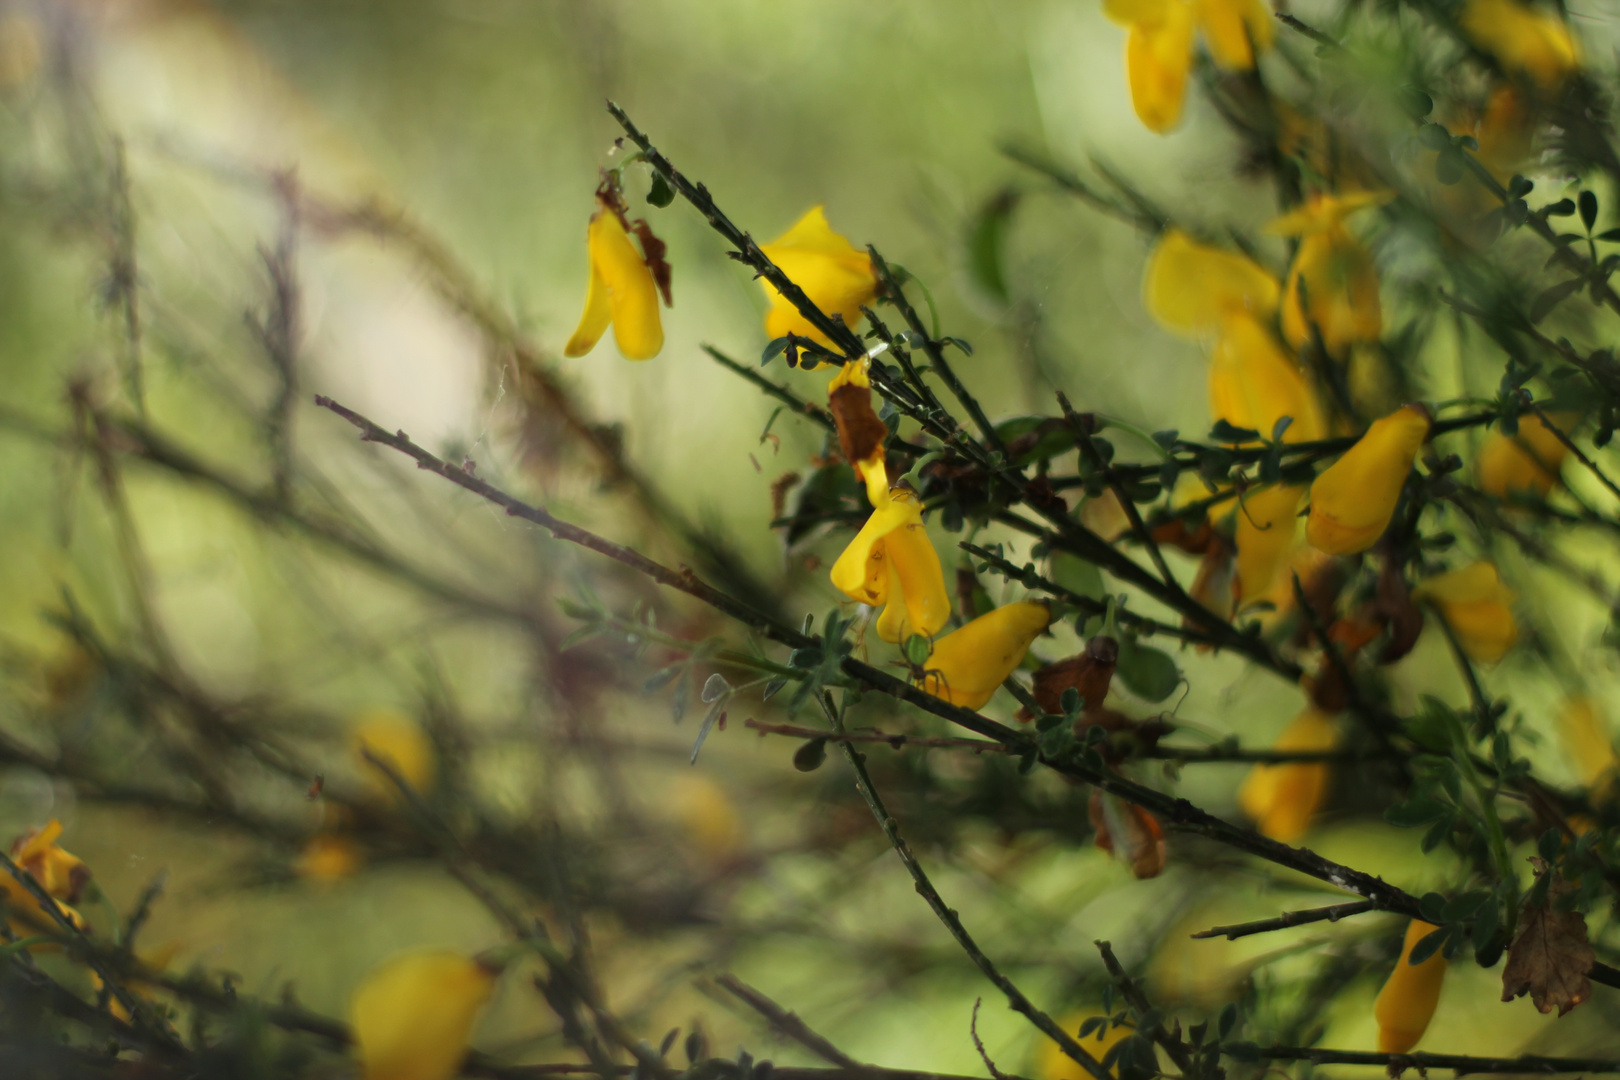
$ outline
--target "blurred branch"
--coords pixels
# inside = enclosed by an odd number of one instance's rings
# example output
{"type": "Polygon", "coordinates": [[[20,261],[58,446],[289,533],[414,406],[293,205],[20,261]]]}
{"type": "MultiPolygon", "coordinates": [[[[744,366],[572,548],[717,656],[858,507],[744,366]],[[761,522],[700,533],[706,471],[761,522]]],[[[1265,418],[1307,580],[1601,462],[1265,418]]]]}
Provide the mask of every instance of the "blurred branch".
{"type": "Polygon", "coordinates": [[[1229,940],[1321,921],[1336,922],[1342,918],[1375,910],[1373,905],[1365,901],[1288,912],[1274,918],[1245,923],[1218,926],[1189,935],[1195,939],[1225,937],[1229,940]]]}

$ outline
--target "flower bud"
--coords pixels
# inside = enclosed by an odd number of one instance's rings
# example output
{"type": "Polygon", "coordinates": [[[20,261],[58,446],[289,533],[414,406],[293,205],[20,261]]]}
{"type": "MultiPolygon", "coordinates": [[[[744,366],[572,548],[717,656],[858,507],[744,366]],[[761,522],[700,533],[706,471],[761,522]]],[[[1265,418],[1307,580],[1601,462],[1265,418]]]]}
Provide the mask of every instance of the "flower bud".
{"type": "Polygon", "coordinates": [[[1050,623],[1050,611],[1045,604],[1025,601],[1006,605],[988,613],[937,640],[919,684],[927,692],[959,706],[975,710],[983,706],[1022,661],[1031,643],[1050,623]]]}
{"type": "Polygon", "coordinates": [[[1515,596],[1500,580],[1496,567],[1491,562],[1479,561],[1459,570],[1442,574],[1419,584],[1412,592],[1414,600],[1432,602],[1456,637],[1465,654],[1475,662],[1492,663],[1500,659],[1516,642],[1518,630],[1512,608],[1515,596]]]}
{"type": "MultiPolygon", "coordinates": [[[[1257,831],[1279,842],[1292,844],[1305,835],[1315,814],[1327,795],[1331,770],[1327,763],[1295,762],[1276,764],[1257,764],[1251,770],[1239,791],[1239,803],[1245,814],[1255,821],[1257,831]]],[[[1338,736],[1331,718],[1313,707],[1305,709],[1286,726],[1273,745],[1278,752],[1315,752],[1333,750],[1338,736]]]]}
{"type": "Polygon", "coordinates": [[[364,1080],[448,1080],[459,1071],[476,1018],[493,989],[496,972],[473,960],[452,952],[422,951],[396,957],[370,972],[356,989],[351,1004],[351,1025],[364,1080]]]}
{"type": "Polygon", "coordinates": [[[1326,553],[1340,555],[1362,552],[1373,545],[1387,529],[1416,455],[1428,435],[1432,418],[1424,406],[1412,403],[1373,423],[1359,441],[1316,478],[1310,489],[1311,506],[1306,535],[1311,545],[1326,553]]]}
{"type": "Polygon", "coordinates": [[[1375,1002],[1374,1014],[1379,1026],[1379,1052],[1403,1054],[1411,1050],[1421,1039],[1435,1011],[1446,970],[1446,961],[1438,950],[1418,965],[1408,963],[1413,947],[1438,927],[1419,920],[1412,920],[1407,928],[1401,955],[1375,1002]]]}

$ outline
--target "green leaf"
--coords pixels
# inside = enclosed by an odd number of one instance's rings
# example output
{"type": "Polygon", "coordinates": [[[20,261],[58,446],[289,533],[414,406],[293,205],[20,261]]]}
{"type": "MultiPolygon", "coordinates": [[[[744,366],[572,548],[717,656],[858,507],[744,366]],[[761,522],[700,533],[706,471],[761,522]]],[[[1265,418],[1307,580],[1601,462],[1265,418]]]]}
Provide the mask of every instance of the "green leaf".
{"type": "Polygon", "coordinates": [[[782,354],[790,343],[790,338],[785,336],[771,340],[764,348],[761,354],[761,366],[765,366],[776,357],[782,354]]]}
{"type": "Polygon", "coordinates": [[[1435,165],[1436,178],[1442,185],[1455,185],[1462,179],[1466,171],[1466,163],[1463,153],[1454,147],[1448,146],[1439,152],[1435,165]]]}
{"type": "Polygon", "coordinates": [[[1590,190],[1584,190],[1579,193],[1578,200],[1578,208],[1581,219],[1588,233],[1593,229],[1597,218],[1599,207],[1596,194],[1590,190]]]}
{"type": "Polygon", "coordinates": [[[1210,432],[1210,437],[1213,441],[1231,444],[1238,444],[1256,441],[1259,437],[1259,432],[1253,429],[1244,428],[1233,425],[1224,419],[1218,419],[1213,425],[1210,432]]]}
{"type": "Polygon", "coordinates": [[[1423,937],[1412,948],[1409,956],[1408,963],[1414,966],[1420,964],[1438,952],[1452,932],[1454,928],[1450,926],[1442,926],[1423,937]]]}
{"type": "Polygon", "coordinates": [[[1452,146],[1450,132],[1442,125],[1435,123],[1428,123],[1419,128],[1417,135],[1418,140],[1426,149],[1438,151],[1448,150],[1452,146]]]}
{"type": "Polygon", "coordinates": [[[1566,198],[1544,208],[1542,212],[1546,217],[1556,217],[1569,216],[1575,213],[1577,205],[1571,200],[1566,198]]]}
{"type": "Polygon", "coordinates": [[[668,206],[672,203],[675,196],[675,192],[661,173],[654,172],[650,189],[646,197],[648,204],[658,208],[663,208],[668,206]]]}
{"type": "Polygon", "coordinates": [[[731,692],[732,688],[728,681],[719,673],[713,673],[707,679],[701,691],[701,700],[705,703],[710,703],[718,700],[731,692]]]}
{"type": "Polygon", "coordinates": [[[1398,92],[1398,99],[1402,108],[1414,120],[1421,119],[1428,116],[1432,113],[1434,106],[1433,98],[1426,92],[1414,86],[1404,86],[1398,92]]]}
{"type": "Polygon", "coordinates": [[[1138,697],[1150,703],[1157,703],[1166,700],[1180,684],[1181,674],[1173,658],[1162,650],[1141,644],[1126,636],[1121,640],[1116,672],[1127,688],[1138,697]]]}
{"type": "Polygon", "coordinates": [[[1012,216],[1020,200],[1020,193],[1014,188],[1005,188],[992,196],[980,209],[971,223],[967,242],[969,274],[974,283],[988,295],[1004,305],[1011,299],[1004,268],[1004,249],[1012,216]]]}
{"type": "Polygon", "coordinates": [[[1538,322],[1548,314],[1566,298],[1581,288],[1584,283],[1584,278],[1573,278],[1552,286],[1540,293],[1532,303],[1529,314],[1531,322],[1538,322]]]}
{"type": "Polygon", "coordinates": [[[1408,828],[1426,824],[1450,813],[1451,808],[1436,799],[1419,797],[1388,807],[1384,814],[1385,821],[1397,827],[1408,828]]]}
{"type": "Polygon", "coordinates": [[[824,737],[807,741],[796,750],[792,759],[793,765],[796,770],[802,772],[811,772],[819,768],[825,762],[827,741],[824,737]]]}

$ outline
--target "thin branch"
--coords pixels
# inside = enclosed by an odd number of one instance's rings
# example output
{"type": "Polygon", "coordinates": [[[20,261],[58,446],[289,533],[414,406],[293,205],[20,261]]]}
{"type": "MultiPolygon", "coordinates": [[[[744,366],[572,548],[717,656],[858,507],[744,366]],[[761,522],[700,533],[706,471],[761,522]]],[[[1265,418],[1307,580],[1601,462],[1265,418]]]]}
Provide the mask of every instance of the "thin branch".
{"type": "MultiPolygon", "coordinates": [[[[1109,974],[1120,988],[1126,1000],[1140,1016],[1147,1014],[1153,1009],[1144,992],[1126,973],[1114,953],[1109,942],[1098,940],[1093,943],[1098,949],[1109,974]]],[[[1166,1052],[1185,1077],[1193,1075],[1194,1065],[1185,1043],[1177,1036],[1171,1033],[1161,1022],[1152,1029],[1151,1036],[1166,1052]]]]}
{"type": "Polygon", "coordinates": [[[1363,901],[1288,912],[1273,918],[1245,923],[1218,926],[1189,935],[1194,939],[1204,939],[1223,937],[1232,940],[1250,935],[1274,931],[1321,921],[1336,922],[1342,918],[1376,910],[1371,903],[1363,901]]]}
{"type": "Polygon", "coordinates": [[[1093,439],[1094,420],[1089,422],[1074,411],[1066,395],[1058,390],[1056,397],[1064,418],[1074,435],[1081,452],[1095,472],[1100,473],[1126,516],[1133,531],[1145,548],[1167,587],[1181,592],[1182,587],[1173,574],[1151,532],[1146,526],[1134,501],[1102,455],[1093,439]]]}
{"type": "Polygon", "coordinates": [[[1576,457],[1578,461],[1600,480],[1611,493],[1620,499],[1620,485],[1606,475],[1598,465],[1576,445],[1569,435],[1562,430],[1544,410],[1540,404],[1532,403],[1529,408],[1564,447],[1576,457]]]}
{"type": "Polygon", "coordinates": [[[838,1048],[828,1040],[813,1030],[795,1013],[787,1010],[756,989],[727,973],[716,977],[715,982],[760,1014],[779,1032],[804,1046],[817,1056],[858,1076],[867,1075],[867,1067],[838,1048]]]}

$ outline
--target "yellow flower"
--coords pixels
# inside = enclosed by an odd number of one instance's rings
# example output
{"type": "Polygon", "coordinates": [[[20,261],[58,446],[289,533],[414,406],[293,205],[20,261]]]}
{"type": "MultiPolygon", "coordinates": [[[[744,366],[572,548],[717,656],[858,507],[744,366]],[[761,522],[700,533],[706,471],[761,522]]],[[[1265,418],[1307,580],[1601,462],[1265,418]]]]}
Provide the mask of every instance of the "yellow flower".
{"type": "Polygon", "coordinates": [[[1479,561],[1459,570],[1439,575],[1420,584],[1411,592],[1415,601],[1428,600],[1436,606],[1469,658],[1478,662],[1491,663],[1500,659],[1516,641],[1518,632],[1512,608],[1515,596],[1500,580],[1497,569],[1491,562],[1479,561]]]}
{"type": "Polygon", "coordinates": [[[1248,495],[1237,512],[1235,533],[1236,567],[1235,599],[1240,603],[1253,603],[1266,597],[1279,571],[1296,549],[1298,532],[1297,510],[1305,489],[1301,486],[1276,485],[1248,495]]]}
{"type": "Polygon", "coordinates": [[[710,863],[723,864],[731,860],[742,847],[744,837],[743,824],[732,801],[721,786],[705,775],[689,775],[678,780],[672,789],[670,801],[674,819],[696,853],[710,863]]]}
{"type": "MultiPolygon", "coordinates": [[[[1134,1033],[1134,1029],[1128,1025],[1112,1026],[1107,1024],[1083,1037],[1077,1034],[1080,1028],[1093,1015],[1082,1012],[1068,1015],[1059,1022],[1061,1027],[1073,1037],[1080,1046],[1100,1062],[1111,1048],[1134,1033]]],[[[1091,1080],[1090,1074],[1068,1056],[1057,1043],[1049,1039],[1043,1039],[1039,1047],[1034,1071],[1036,1080],[1091,1080]]],[[[1111,1075],[1118,1076],[1117,1067],[1110,1070],[1111,1075]]],[[[1107,1020],[1107,1016],[1098,1016],[1097,1019],[1107,1020]]]]}
{"type": "MultiPolygon", "coordinates": [[[[591,351],[611,323],[620,353],[630,360],[647,360],[657,355],[664,341],[659,308],[660,285],[649,262],[630,240],[622,213],[612,202],[613,196],[598,194],[598,207],[589,224],[587,235],[590,273],[584,311],[578,327],[564,348],[564,356],[579,357],[591,351]]],[[[661,250],[652,253],[657,264],[664,267],[661,250]]],[[[650,233],[643,233],[643,244],[649,243],[650,233]]]]}
{"type": "Polygon", "coordinates": [[[1198,243],[1179,229],[1168,228],[1160,234],[1146,265],[1143,287],[1144,305],[1151,315],[1165,327],[1189,335],[1201,335],[1216,330],[1233,313],[1248,313],[1259,319],[1267,319],[1276,309],[1281,291],[1275,278],[1258,263],[1244,255],[1198,243]]]}
{"type": "MultiPolygon", "coordinates": [[[[18,838],[12,846],[10,858],[22,869],[52,898],[71,924],[81,930],[87,929],[87,923],[70,904],[76,903],[83,888],[92,876],[83,861],[58,846],[56,842],[64,829],[60,822],[52,818],[42,829],[32,830],[18,838]]],[[[0,873],[0,899],[20,920],[12,925],[12,931],[22,938],[42,932],[57,933],[61,927],[29,890],[9,873],[0,873]]]]}
{"type": "MultiPolygon", "coordinates": [[[[886,605],[876,627],[884,641],[899,642],[914,633],[932,637],[950,618],[951,605],[938,556],[926,533],[916,495],[909,490],[879,491],[875,510],[832,567],[831,582],[853,600],[872,606],[886,605]]],[[[872,494],[873,476],[881,474],[881,466],[868,471],[868,491],[872,494]]]]}
{"type": "Polygon", "coordinates": [[[1596,702],[1587,695],[1575,695],[1566,700],[1561,711],[1560,728],[1567,753],[1574,762],[1584,784],[1591,788],[1610,787],[1620,763],[1596,702]]]}
{"type": "Polygon", "coordinates": [[[1467,0],[1459,21],[1464,32],[1482,49],[1493,54],[1505,70],[1526,75],[1543,90],[1554,90],[1579,67],[1579,51],[1564,20],[1551,10],[1533,8],[1516,0],[1467,0]]]}
{"type": "Polygon", "coordinates": [[[1295,349],[1303,349],[1312,339],[1312,325],[1320,333],[1329,355],[1342,358],[1355,343],[1378,341],[1382,330],[1378,277],[1370,252],[1350,233],[1343,220],[1354,211],[1388,201],[1388,193],[1360,192],[1343,195],[1313,195],[1306,204],[1272,222],[1268,232],[1301,238],[1284,286],[1281,322],[1284,336],[1295,349]]]}
{"type": "Polygon", "coordinates": [[[1339,555],[1357,553],[1371,547],[1387,529],[1418,450],[1427,437],[1432,422],[1429,413],[1421,404],[1410,404],[1373,423],[1365,434],[1329,468],[1317,476],[1311,487],[1311,505],[1306,535],[1310,544],[1323,552],[1339,555]]]}
{"type": "MultiPolygon", "coordinates": [[[[1283,843],[1293,843],[1304,835],[1327,793],[1331,769],[1326,763],[1288,763],[1284,764],[1257,764],[1251,770],[1239,792],[1239,804],[1262,834],[1283,843]]],[[[1336,730],[1330,717],[1313,707],[1307,707],[1286,726],[1274,744],[1274,749],[1280,752],[1311,752],[1332,750],[1336,744],[1336,730]]]]}
{"type": "Polygon", "coordinates": [[[360,764],[367,795],[374,801],[385,802],[399,799],[401,794],[398,787],[384,771],[368,759],[366,755],[384,762],[417,793],[425,793],[432,788],[436,775],[436,761],[432,745],[420,726],[403,714],[392,710],[378,709],[361,713],[350,737],[351,753],[360,764]]]}
{"type": "Polygon", "coordinates": [[[1006,605],[979,617],[936,641],[919,685],[929,693],[962,707],[976,710],[990,700],[996,690],[1021,663],[1031,643],[1050,624],[1050,610],[1043,604],[1026,601],[1006,605]]]}
{"type": "Polygon", "coordinates": [[[1531,155],[1534,117],[1512,84],[1502,83],[1495,86],[1489,95],[1484,113],[1477,126],[1476,135],[1480,145],[1475,155],[1504,185],[1521,167],[1531,155]]]}
{"type": "Polygon", "coordinates": [[[1446,970],[1446,961],[1438,950],[1418,965],[1409,964],[1410,952],[1418,942],[1439,927],[1413,919],[1407,929],[1401,954],[1396,966],[1375,1001],[1374,1014],[1379,1026],[1379,1052],[1403,1054],[1411,1050],[1421,1039],[1434,1013],[1446,970]]]}
{"type": "Polygon", "coordinates": [[[478,1013],[491,994],[497,972],[476,961],[451,952],[423,951],[398,956],[370,972],[357,988],[351,1002],[351,1026],[364,1080],[448,1080],[458,1072],[478,1013]]]}
{"type": "MultiPolygon", "coordinates": [[[[854,328],[861,316],[860,308],[872,302],[879,286],[868,254],[855,248],[845,237],[831,230],[822,206],[817,205],[807,212],[792,228],[772,242],[761,246],[761,251],[793,281],[820,310],[854,328]]],[[[774,340],[790,333],[811,339],[828,348],[834,344],[808,321],[774,286],[760,279],[771,305],[765,324],[766,333],[774,340]]]]}
{"type": "MultiPolygon", "coordinates": [[[[1557,482],[1560,469],[1567,452],[1566,446],[1546,425],[1538,415],[1521,417],[1517,435],[1494,432],[1481,449],[1478,460],[1478,473],[1481,490],[1500,498],[1521,492],[1544,497],[1557,482]]],[[[1554,422],[1562,425],[1566,418],[1554,417],[1554,422]]]]}
{"type": "Polygon", "coordinates": [[[310,837],[293,863],[293,870],[298,876],[319,882],[329,882],[353,875],[363,863],[363,855],[357,844],[347,836],[330,832],[320,832],[310,837]]]}
{"type": "Polygon", "coordinates": [[[1314,391],[1301,370],[1268,329],[1249,313],[1235,312],[1222,321],[1222,330],[1210,358],[1209,387],[1212,418],[1254,430],[1269,439],[1276,423],[1285,415],[1294,419],[1282,437],[1284,442],[1312,441],[1324,437],[1326,430],[1314,391]]]}
{"type": "Polygon", "coordinates": [[[1111,19],[1129,28],[1126,49],[1127,74],[1134,109],[1145,126],[1159,134],[1173,129],[1181,116],[1188,74],[1192,65],[1194,28],[1201,29],[1215,63],[1229,70],[1252,70],[1255,48],[1268,49],[1274,33],[1269,14],[1259,0],[1104,0],[1104,10],[1111,19]]]}

